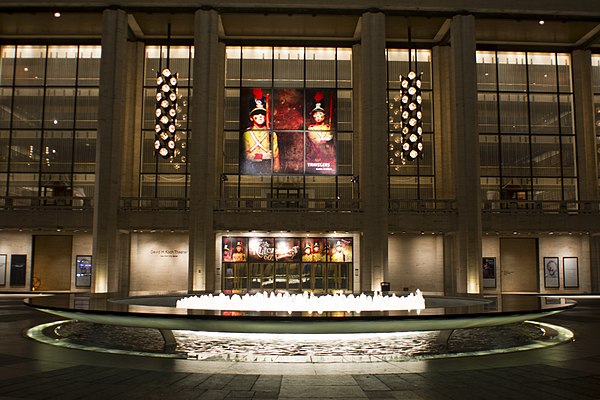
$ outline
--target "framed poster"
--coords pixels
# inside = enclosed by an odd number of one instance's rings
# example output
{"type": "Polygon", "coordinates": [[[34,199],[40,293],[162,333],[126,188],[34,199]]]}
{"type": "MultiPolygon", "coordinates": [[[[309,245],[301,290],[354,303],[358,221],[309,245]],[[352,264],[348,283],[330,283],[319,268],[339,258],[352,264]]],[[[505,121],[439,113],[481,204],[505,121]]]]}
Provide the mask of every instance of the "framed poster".
{"type": "Polygon", "coordinates": [[[253,237],[248,239],[248,262],[270,262],[274,261],[274,257],[275,253],[274,248],[274,238],[266,237],[267,238],[259,237],[253,237]]]}
{"type": "Polygon", "coordinates": [[[301,261],[302,254],[301,251],[301,240],[298,238],[275,238],[275,261],[280,262],[297,262],[301,261]]]}
{"type": "Polygon", "coordinates": [[[7,255],[5,254],[0,254],[0,286],[5,286],[6,284],[6,267],[7,255]]]}
{"type": "Polygon", "coordinates": [[[559,283],[559,257],[544,257],[544,282],[545,288],[559,288],[560,284],[559,283]]]}
{"type": "Polygon", "coordinates": [[[483,257],[482,260],[483,282],[483,288],[496,288],[496,257],[483,257]]]}
{"type": "Polygon", "coordinates": [[[327,256],[327,261],[332,263],[343,262],[352,262],[353,248],[352,238],[332,238],[328,239],[326,252],[327,256]]]}
{"type": "Polygon", "coordinates": [[[247,238],[241,237],[223,237],[222,242],[222,261],[227,263],[230,262],[247,262],[247,238]]]}
{"type": "Polygon", "coordinates": [[[318,89],[254,87],[256,88],[242,88],[240,92],[240,138],[239,169],[241,174],[250,175],[271,175],[275,174],[298,175],[337,175],[336,89],[328,88],[318,89]]]}
{"type": "Polygon", "coordinates": [[[26,268],[27,255],[11,255],[10,278],[10,286],[25,286],[26,268]]]}
{"type": "Polygon", "coordinates": [[[75,283],[76,287],[91,287],[92,267],[92,255],[77,255],[76,258],[76,281],[75,283]]]}
{"type": "Polygon", "coordinates": [[[564,288],[579,288],[579,280],[578,261],[578,257],[563,257],[563,284],[564,288]]]}

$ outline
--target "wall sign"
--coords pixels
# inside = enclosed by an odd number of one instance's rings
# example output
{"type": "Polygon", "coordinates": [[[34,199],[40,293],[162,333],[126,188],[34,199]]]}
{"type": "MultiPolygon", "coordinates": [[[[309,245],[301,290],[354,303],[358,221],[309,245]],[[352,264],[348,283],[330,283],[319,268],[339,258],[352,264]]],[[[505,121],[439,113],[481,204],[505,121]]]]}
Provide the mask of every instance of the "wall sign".
{"type": "Polygon", "coordinates": [[[10,278],[10,286],[25,286],[26,269],[27,255],[11,255],[10,278]]]}
{"type": "Polygon", "coordinates": [[[6,267],[7,255],[5,254],[0,254],[0,286],[5,286],[6,284],[6,267]]]}
{"type": "Polygon", "coordinates": [[[76,287],[91,287],[92,269],[92,256],[88,255],[82,256],[78,255],[76,258],[76,281],[75,283],[76,287]]]}
{"type": "Polygon", "coordinates": [[[496,257],[483,257],[482,260],[483,285],[483,288],[496,288],[496,257]]]}

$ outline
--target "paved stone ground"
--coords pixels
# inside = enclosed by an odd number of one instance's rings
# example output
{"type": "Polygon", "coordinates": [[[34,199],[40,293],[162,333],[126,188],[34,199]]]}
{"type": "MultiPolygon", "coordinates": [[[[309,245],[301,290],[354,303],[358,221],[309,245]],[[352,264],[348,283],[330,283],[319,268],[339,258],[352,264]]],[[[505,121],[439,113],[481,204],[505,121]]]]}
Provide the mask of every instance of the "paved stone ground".
{"type": "Polygon", "coordinates": [[[597,340],[600,336],[600,300],[581,300],[576,308],[544,320],[570,328],[576,335],[575,342],[545,349],[498,355],[396,363],[304,364],[261,364],[175,360],[104,354],[59,348],[38,343],[24,337],[23,330],[54,318],[23,306],[19,297],[0,295],[0,399],[295,399],[479,399],[600,399],[600,347],[597,340]]]}

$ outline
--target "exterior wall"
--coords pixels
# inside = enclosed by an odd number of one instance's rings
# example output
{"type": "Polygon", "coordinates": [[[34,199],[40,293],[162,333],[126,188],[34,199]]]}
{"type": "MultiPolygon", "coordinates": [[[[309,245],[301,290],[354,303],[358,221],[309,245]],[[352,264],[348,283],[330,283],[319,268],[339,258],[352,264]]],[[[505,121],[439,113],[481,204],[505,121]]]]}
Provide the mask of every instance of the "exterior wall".
{"type": "Polygon", "coordinates": [[[400,292],[411,291],[418,289],[427,294],[444,295],[444,252],[443,237],[439,235],[393,235],[388,238],[389,253],[388,251],[390,286],[392,291],[400,292]]]}
{"type": "Polygon", "coordinates": [[[590,266],[590,250],[589,237],[586,235],[546,235],[539,238],[539,269],[541,286],[540,293],[590,293],[592,290],[592,286],[590,266]],[[544,257],[559,257],[559,279],[560,287],[557,289],[548,289],[544,288],[544,257]],[[563,257],[578,257],[579,277],[579,288],[564,288],[563,257]]]}
{"type": "Polygon", "coordinates": [[[181,234],[159,233],[140,233],[131,235],[130,286],[129,295],[172,293],[187,293],[188,277],[188,244],[187,235],[181,234]]]}
{"type": "Polygon", "coordinates": [[[0,232],[0,254],[7,254],[6,267],[6,284],[4,287],[0,287],[0,290],[15,291],[22,291],[30,289],[31,275],[32,245],[32,235],[28,233],[14,232],[0,232]],[[11,287],[10,284],[10,265],[11,256],[16,254],[23,254],[27,256],[26,269],[25,286],[11,287]]]}
{"type": "MultiPolygon", "coordinates": [[[[31,290],[31,279],[33,252],[32,240],[34,236],[30,233],[20,232],[0,232],[0,254],[7,254],[6,269],[6,286],[0,286],[0,291],[27,291],[31,290]],[[11,287],[10,282],[10,268],[11,254],[22,254],[27,256],[25,286],[19,286],[11,287]]],[[[71,281],[69,291],[89,291],[89,289],[75,287],[75,264],[76,256],[81,255],[91,255],[93,236],[89,233],[83,233],[72,235],[72,248],[63,250],[71,253],[71,264],[69,269],[60,270],[60,273],[68,276],[71,281]]],[[[40,231],[38,234],[42,235],[46,234],[51,236],[51,232],[45,232],[40,231]]]]}
{"type": "MultiPolygon", "coordinates": [[[[589,246],[590,246],[589,236],[576,234],[578,235],[542,235],[538,237],[538,260],[539,288],[539,293],[588,293],[592,291],[592,278],[589,246]],[[544,257],[559,257],[559,276],[560,288],[544,288],[544,257]],[[577,257],[579,269],[579,288],[564,288],[563,257],[577,257]]],[[[505,274],[503,273],[502,260],[500,250],[500,238],[496,236],[483,238],[482,243],[483,253],[483,257],[496,257],[496,273],[497,287],[483,290],[483,294],[498,293],[502,293],[502,278],[505,274]]]]}
{"type": "MultiPolygon", "coordinates": [[[[415,18],[433,17],[447,21],[437,34],[419,45],[434,47],[435,107],[436,199],[457,203],[445,209],[427,204],[427,213],[415,207],[396,217],[388,212],[385,149],[385,132],[383,54],[386,45],[405,46],[405,35],[393,23],[402,17],[399,11],[416,10],[416,5],[402,0],[394,3],[354,1],[343,5],[337,1],[308,5],[290,2],[245,3],[219,2],[215,9],[188,7],[179,13],[197,21],[189,27],[179,26],[178,40],[194,42],[196,54],[194,94],[210,102],[197,102],[190,114],[196,122],[193,131],[203,133],[201,145],[191,148],[193,184],[188,205],[165,213],[157,205],[143,211],[128,209],[121,197],[138,195],[140,160],[145,156],[140,144],[141,104],[144,100],[140,87],[145,39],[167,42],[160,30],[149,32],[134,26],[136,15],[142,20],[144,7],[167,7],[152,0],[146,4],[123,0],[104,12],[104,32],[96,32],[94,37],[103,43],[102,97],[97,162],[98,173],[93,224],[71,209],[59,214],[40,208],[23,215],[1,206],[0,254],[7,254],[6,291],[31,290],[32,232],[51,235],[60,220],[63,235],[72,233],[71,266],[63,272],[71,277],[71,290],[87,290],[75,287],[74,261],[77,255],[94,254],[95,282],[90,290],[100,292],[129,288],[132,294],[180,292],[218,288],[221,283],[220,239],[226,230],[285,232],[285,236],[317,235],[321,232],[350,231],[354,239],[354,290],[378,290],[380,281],[389,281],[393,291],[420,289],[429,294],[477,293],[481,288],[481,257],[496,257],[497,286],[483,293],[501,293],[504,273],[499,236],[509,237],[514,229],[522,237],[537,239],[536,273],[539,291],[547,293],[588,292],[598,287],[598,241],[574,232],[572,236],[547,234],[559,226],[565,231],[598,233],[597,178],[592,108],[589,90],[589,57],[597,40],[582,33],[582,49],[573,53],[578,62],[574,70],[577,121],[586,122],[577,132],[578,160],[588,173],[578,175],[579,199],[596,206],[596,211],[558,210],[550,216],[542,210],[518,208],[513,215],[506,209],[480,211],[479,152],[472,110],[477,108],[474,55],[477,43],[492,43],[479,35],[487,20],[506,16],[506,20],[516,22],[522,13],[530,20],[535,11],[551,9],[565,18],[569,28],[579,28],[580,16],[598,16],[600,5],[591,6],[581,0],[569,3],[535,0],[525,5],[515,0],[503,5],[504,11],[488,1],[476,6],[465,0],[428,1],[422,15],[416,12],[415,18]],[[295,43],[319,47],[325,43],[353,45],[354,127],[352,172],[360,176],[360,206],[338,212],[302,208],[286,210],[215,208],[222,169],[223,98],[223,46],[230,40],[249,41],[257,36],[264,45],[295,43]],[[222,21],[231,16],[229,6],[241,16],[249,10],[276,22],[298,11],[307,12],[344,13],[355,26],[354,35],[326,36],[323,31],[274,33],[276,29],[230,36],[222,21]],[[10,255],[27,254],[26,285],[10,288],[10,255]],[[544,288],[543,258],[550,256],[559,258],[561,286],[556,289],[544,288]],[[580,288],[564,289],[563,257],[578,257],[580,288]],[[135,229],[161,228],[163,233],[131,234],[135,229]],[[75,234],[81,227],[94,228],[95,234],[75,234]],[[495,237],[482,236],[482,232],[500,231],[495,237]],[[115,103],[114,98],[127,102],[127,108],[115,103]],[[137,35],[138,42],[129,41],[131,35],[137,35]],[[176,229],[188,233],[164,233],[176,229]],[[141,11],[130,11],[133,4],[141,11]]],[[[31,39],[59,37],[61,41],[77,41],[78,29],[53,35],[30,24],[24,27],[31,39]]],[[[498,34],[498,44],[519,47],[519,40],[498,34]]],[[[7,43],[20,35],[3,26],[0,30],[7,43]]],[[[548,51],[556,50],[549,40],[548,51]]],[[[12,1],[0,7],[11,7],[12,1]]],[[[68,0],[61,4],[76,4],[68,0]]]]}

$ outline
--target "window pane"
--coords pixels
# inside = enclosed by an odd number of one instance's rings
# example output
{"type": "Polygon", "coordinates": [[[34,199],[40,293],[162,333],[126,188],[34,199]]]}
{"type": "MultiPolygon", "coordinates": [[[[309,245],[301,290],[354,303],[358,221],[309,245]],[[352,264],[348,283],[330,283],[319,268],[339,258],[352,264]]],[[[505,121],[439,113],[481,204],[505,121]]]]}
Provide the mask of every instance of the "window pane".
{"type": "MultiPolygon", "coordinates": [[[[274,69],[274,87],[293,88],[302,87],[304,84],[304,48],[275,48],[274,53],[274,61],[273,65],[274,69]]],[[[317,85],[322,87],[325,85],[317,85]]]]}
{"type": "Polygon", "coordinates": [[[574,126],[573,103],[573,95],[560,95],[560,117],[561,133],[564,135],[574,135],[574,126]]]}
{"type": "Polygon", "coordinates": [[[494,135],[480,135],[479,139],[480,141],[480,154],[481,176],[498,176],[500,171],[499,166],[499,158],[498,137],[494,135]]]}
{"type": "Polygon", "coordinates": [[[532,136],[532,154],[533,176],[548,176],[561,177],[561,158],[559,142],[559,136],[552,136],[548,137],[538,136],[532,136]]]}
{"type": "Polygon", "coordinates": [[[101,57],[101,46],[80,46],[79,51],[78,69],[77,72],[77,86],[99,86],[100,63],[101,57]]]}
{"type": "Polygon", "coordinates": [[[243,74],[242,85],[246,87],[270,87],[272,82],[273,73],[272,68],[272,48],[268,47],[244,47],[242,51],[242,68],[243,74]]]}
{"type": "Polygon", "coordinates": [[[531,94],[529,98],[530,100],[531,124],[531,133],[545,133],[557,135],[560,131],[559,129],[558,106],[558,96],[553,94],[531,94]]]}
{"type": "Polygon", "coordinates": [[[12,95],[12,90],[8,88],[0,88],[0,128],[9,128],[12,115],[11,111],[12,95]]]}
{"type": "Polygon", "coordinates": [[[569,54],[559,54],[557,55],[558,73],[559,91],[562,93],[571,93],[572,91],[571,63],[571,59],[569,54]]]}
{"type": "Polygon", "coordinates": [[[225,84],[227,87],[232,86],[238,86],[240,82],[241,77],[240,72],[241,51],[241,47],[234,47],[228,46],[226,49],[225,77],[225,84]]]}
{"type": "Polygon", "coordinates": [[[44,86],[44,79],[46,55],[46,46],[17,46],[17,55],[15,77],[15,85],[20,86],[44,86]]]}
{"type": "Polygon", "coordinates": [[[352,49],[338,48],[337,51],[338,68],[337,75],[337,88],[352,88],[352,49]]]}
{"type": "Polygon", "coordinates": [[[506,176],[530,176],[530,160],[529,137],[520,135],[518,136],[510,136],[506,135],[502,137],[501,148],[502,174],[506,176]]]}
{"type": "Polygon", "coordinates": [[[75,46],[48,46],[48,53],[46,77],[46,86],[75,86],[76,80],[76,75],[78,52],[78,48],[75,46]]]}
{"type": "Polygon", "coordinates": [[[498,68],[498,80],[499,90],[502,91],[525,92],[527,88],[526,53],[510,52],[498,52],[497,58],[498,68]]]}
{"type": "Polygon", "coordinates": [[[40,88],[17,88],[14,92],[13,115],[13,128],[37,128],[41,127],[42,109],[44,89],[40,88]]]}
{"type": "Polygon", "coordinates": [[[69,174],[71,172],[72,156],[72,150],[73,142],[72,137],[73,133],[70,131],[45,131],[44,133],[42,153],[42,172],[57,172],[69,174]]]}
{"type": "Polygon", "coordinates": [[[529,129],[528,111],[527,104],[527,94],[500,94],[500,131],[503,133],[528,133],[529,129]]]}
{"type": "MultiPolygon", "coordinates": [[[[5,130],[0,130],[0,172],[8,171],[9,146],[9,142],[10,132],[5,130]]],[[[0,196],[4,194],[0,191],[0,196]]]]}
{"type": "Polygon", "coordinates": [[[306,48],[306,87],[313,87],[332,88],[336,87],[336,48],[306,48]]]}
{"type": "Polygon", "coordinates": [[[577,173],[576,162],[576,157],[575,138],[563,136],[561,139],[561,150],[563,166],[563,176],[568,177],[576,177],[577,173]]]}
{"type": "Polygon", "coordinates": [[[11,164],[10,169],[14,172],[37,172],[40,166],[41,146],[41,131],[13,131],[12,145],[11,148],[11,164]]]}
{"type": "Polygon", "coordinates": [[[487,91],[496,91],[496,56],[495,52],[488,52],[478,51],[476,56],[477,68],[477,74],[478,90],[487,91]]]}
{"type": "Polygon", "coordinates": [[[528,53],[527,56],[529,64],[529,90],[532,92],[556,92],[558,82],[556,72],[556,53],[528,53]]]}
{"type": "Polygon", "coordinates": [[[11,173],[9,177],[8,194],[10,196],[16,196],[37,197],[39,194],[39,173],[11,173]]]}
{"type": "Polygon", "coordinates": [[[478,93],[478,125],[480,133],[498,133],[498,112],[497,95],[494,93],[478,93]]]}
{"type": "Polygon", "coordinates": [[[14,46],[1,46],[0,49],[2,58],[0,62],[0,86],[10,86],[13,84],[14,68],[15,61],[16,47],[14,46]]]}
{"type": "Polygon", "coordinates": [[[74,120],[74,109],[75,93],[74,89],[61,89],[46,89],[44,117],[44,128],[47,129],[73,128],[74,120]]]}
{"type": "Polygon", "coordinates": [[[81,129],[92,129],[97,127],[98,111],[99,89],[94,88],[77,89],[77,100],[76,109],[77,115],[75,119],[76,128],[81,129]]]}
{"type": "Polygon", "coordinates": [[[93,173],[95,170],[96,142],[96,131],[77,131],[75,135],[74,152],[73,156],[74,162],[74,172],[82,172],[93,173]]]}

